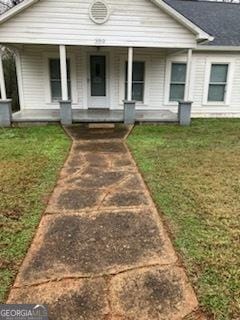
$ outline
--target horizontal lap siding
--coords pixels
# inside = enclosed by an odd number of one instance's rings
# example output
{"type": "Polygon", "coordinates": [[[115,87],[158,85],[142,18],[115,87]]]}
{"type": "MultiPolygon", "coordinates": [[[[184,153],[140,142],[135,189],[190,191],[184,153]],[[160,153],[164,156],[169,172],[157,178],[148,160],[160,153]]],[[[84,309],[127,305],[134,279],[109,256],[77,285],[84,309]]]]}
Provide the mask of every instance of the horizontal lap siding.
{"type": "Polygon", "coordinates": [[[37,109],[45,108],[45,92],[44,75],[43,56],[39,50],[33,49],[24,50],[21,54],[20,59],[21,57],[22,73],[23,88],[24,96],[24,107],[28,108],[37,109]]]}
{"type": "Polygon", "coordinates": [[[120,1],[116,0],[111,0],[107,1],[110,7],[111,13],[108,22],[102,25],[98,25],[92,22],[89,17],[89,6],[92,1],[88,0],[57,1],[51,0],[42,0],[26,10],[0,26],[0,41],[7,41],[12,42],[58,44],[60,43],[71,44],[96,45],[99,41],[108,46],[113,45],[120,45],[124,46],[131,45],[139,46],[176,47],[190,47],[195,45],[195,37],[192,33],[161,10],[149,0],[124,0],[120,1]]]}
{"type": "MultiPolygon", "coordinates": [[[[208,115],[221,114],[240,113],[240,56],[238,53],[234,54],[202,53],[193,53],[192,86],[193,114],[201,116],[208,115]],[[203,101],[204,87],[207,58],[219,58],[223,60],[229,58],[233,59],[234,63],[232,93],[229,106],[204,106],[203,101]]],[[[124,61],[127,61],[127,48],[102,48],[99,52],[96,48],[90,47],[68,47],[67,50],[69,54],[75,58],[76,66],[76,72],[77,102],[74,106],[76,108],[87,108],[87,81],[88,75],[87,71],[88,53],[96,54],[106,52],[109,58],[109,74],[110,106],[113,109],[122,109],[122,99],[124,99],[124,91],[120,89],[124,87],[124,61]]],[[[55,52],[58,56],[58,48],[51,46],[26,46],[21,52],[21,60],[23,76],[24,108],[58,108],[58,104],[52,105],[46,103],[46,94],[45,87],[49,80],[44,73],[45,65],[44,55],[55,52]]],[[[138,104],[136,108],[151,109],[168,109],[176,111],[176,107],[165,103],[165,83],[166,61],[168,57],[162,49],[148,49],[134,49],[134,60],[146,61],[145,87],[147,100],[144,105],[138,104]]],[[[179,61],[185,56],[181,55],[179,61]]]]}
{"type": "MultiPolygon", "coordinates": [[[[24,108],[36,109],[43,108],[58,108],[58,103],[52,104],[47,103],[46,90],[46,86],[49,86],[49,80],[46,74],[46,56],[58,56],[58,48],[53,46],[32,46],[26,45],[21,52],[21,58],[24,98],[24,108]]],[[[147,104],[143,106],[145,108],[159,109],[163,108],[164,86],[165,58],[163,51],[156,49],[134,49],[134,60],[146,61],[145,88],[147,91],[147,104]]],[[[109,65],[108,74],[110,102],[109,106],[113,109],[121,109],[124,96],[124,92],[119,88],[124,85],[124,71],[125,73],[124,61],[127,61],[127,48],[102,48],[100,53],[107,53],[109,65]]],[[[86,47],[67,47],[68,56],[75,58],[77,97],[77,102],[72,106],[75,108],[87,108],[88,104],[88,87],[87,83],[88,75],[88,54],[100,54],[96,48],[86,47]]],[[[143,107],[139,104],[138,109],[143,107]]]]}
{"type": "Polygon", "coordinates": [[[230,53],[209,53],[195,53],[194,56],[193,81],[192,97],[194,102],[193,107],[193,113],[199,114],[203,114],[232,113],[240,113],[240,54],[238,53],[234,54],[230,53]],[[219,58],[223,62],[228,62],[228,59],[232,59],[233,66],[232,85],[231,95],[229,105],[224,106],[212,105],[203,105],[204,90],[206,70],[207,60],[210,59],[214,62],[214,58],[215,60],[216,64],[219,58]]]}

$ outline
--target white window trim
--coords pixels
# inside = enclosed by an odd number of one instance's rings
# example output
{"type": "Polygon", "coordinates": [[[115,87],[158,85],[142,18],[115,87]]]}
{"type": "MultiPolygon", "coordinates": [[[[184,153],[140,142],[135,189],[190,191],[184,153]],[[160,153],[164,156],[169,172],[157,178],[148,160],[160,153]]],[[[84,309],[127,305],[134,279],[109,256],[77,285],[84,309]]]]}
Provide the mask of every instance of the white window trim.
{"type": "MultiPolygon", "coordinates": [[[[45,82],[44,80],[45,88],[45,98],[46,104],[53,106],[59,106],[58,102],[54,101],[52,101],[51,93],[50,72],[49,63],[49,59],[60,59],[59,55],[56,51],[56,53],[46,53],[43,55],[44,65],[44,76],[45,82]]],[[[74,54],[68,54],[66,58],[70,60],[70,69],[71,89],[71,97],[73,105],[78,103],[77,89],[77,85],[76,64],[76,59],[74,54]]]]}
{"type": "Polygon", "coordinates": [[[233,77],[234,65],[235,59],[225,58],[207,58],[206,62],[205,73],[204,87],[203,98],[203,106],[214,106],[225,107],[230,105],[231,101],[231,96],[233,81],[233,77]],[[228,64],[228,72],[226,84],[225,98],[223,102],[217,101],[216,102],[212,101],[208,101],[209,84],[210,82],[211,68],[212,64],[228,64]]]}
{"type": "MultiPolygon", "coordinates": [[[[171,74],[171,69],[172,63],[185,63],[187,66],[187,57],[181,57],[183,58],[177,57],[170,57],[172,58],[167,58],[166,62],[165,79],[165,87],[164,104],[170,106],[178,106],[178,102],[168,100],[170,99],[170,92],[171,74]]],[[[192,96],[192,80],[191,81],[189,90],[191,98],[192,96]]],[[[194,64],[192,60],[192,68],[191,77],[193,73],[194,64]]],[[[185,86],[185,91],[186,89],[186,83],[187,79],[186,77],[185,86]]]]}
{"type": "MultiPolygon", "coordinates": [[[[142,62],[144,62],[145,67],[144,74],[144,89],[143,102],[137,101],[135,106],[141,108],[148,107],[149,101],[149,78],[148,73],[150,69],[149,68],[149,61],[147,57],[145,56],[138,55],[134,55],[133,62],[137,61],[142,62]]],[[[123,106],[123,100],[125,100],[125,65],[128,61],[127,57],[125,56],[121,56],[120,59],[120,64],[119,91],[119,102],[120,106],[123,106]]]]}

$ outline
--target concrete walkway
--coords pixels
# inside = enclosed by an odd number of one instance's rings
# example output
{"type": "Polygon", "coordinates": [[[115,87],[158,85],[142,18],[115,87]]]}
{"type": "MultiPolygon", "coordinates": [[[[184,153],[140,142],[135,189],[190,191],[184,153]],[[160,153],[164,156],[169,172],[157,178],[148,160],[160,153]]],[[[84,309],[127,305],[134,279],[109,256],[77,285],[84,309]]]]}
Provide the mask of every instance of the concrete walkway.
{"type": "Polygon", "coordinates": [[[25,259],[9,296],[8,303],[26,303],[49,304],[50,320],[164,320],[199,319],[197,311],[198,305],[195,295],[181,266],[141,176],[124,142],[124,137],[127,133],[126,129],[89,129],[79,126],[68,129],[74,140],[68,160],[65,164],[44,216],[43,217],[32,245],[25,259]]]}

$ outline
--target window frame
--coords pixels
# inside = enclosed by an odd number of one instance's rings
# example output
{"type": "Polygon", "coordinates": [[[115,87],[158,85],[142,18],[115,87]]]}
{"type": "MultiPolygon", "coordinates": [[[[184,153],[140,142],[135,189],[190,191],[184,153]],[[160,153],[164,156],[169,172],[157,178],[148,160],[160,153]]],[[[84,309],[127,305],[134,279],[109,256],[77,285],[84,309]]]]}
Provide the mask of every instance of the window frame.
{"type": "Polygon", "coordinates": [[[171,99],[171,86],[174,85],[184,85],[184,93],[182,99],[178,99],[180,100],[184,100],[185,93],[186,89],[187,73],[187,63],[183,62],[173,62],[175,61],[171,62],[170,78],[169,89],[169,95],[168,100],[169,98],[169,102],[175,102],[175,103],[179,101],[175,100],[171,100],[170,97],[171,99]],[[185,80],[184,82],[180,81],[176,82],[178,81],[172,81],[172,69],[174,64],[176,65],[178,64],[185,65],[186,69],[185,76],[185,80]]]}
{"type": "MultiPolygon", "coordinates": [[[[133,64],[136,63],[143,63],[143,80],[141,81],[136,81],[132,79],[132,94],[133,92],[133,85],[136,84],[143,84],[143,90],[142,97],[143,95],[143,100],[136,100],[136,102],[142,104],[144,103],[145,91],[145,84],[146,66],[146,62],[143,60],[135,60],[134,58],[133,64]]],[[[125,64],[125,70],[124,93],[124,97],[127,101],[127,97],[128,79],[128,75],[126,71],[127,71],[128,61],[126,61],[125,64]]]]}
{"type": "MultiPolygon", "coordinates": [[[[145,66],[144,73],[144,95],[143,102],[137,101],[136,102],[136,107],[141,110],[142,109],[143,110],[148,107],[149,103],[149,97],[150,83],[149,79],[150,65],[151,61],[149,57],[143,54],[139,54],[135,53],[134,56],[134,61],[144,62],[145,66]]],[[[120,70],[119,71],[119,78],[118,82],[119,90],[119,107],[122,108],[123,106],[123,102],[125,99],[125,68],[126,62],[128,62],[127,56],[123,54],[120,57],[119,66],[120,70]]]]}
{"type": "MultiPolygon", "coordinates": [[[[50,74],[50,59],[59,59],[59,53],[57,52],[50,52],[48,53],[43,53],[44,72],[45,96],[45,103],[51,107],[56,108],[60,107],[58,101],[52,101],[51,91],[50,74]]],[[[71,91],[71,99],[73,104],[78,104],[77,82],[76,65],[76,59],[75,54],[71,53],[67,55],[67,59],[69,59],[70,63],[70,69],[71,91]]]]}
{"type": "Polygon", "coordinates": [[[214,58],[210,59],[207,59],[206,63],[205,76],[204,87],[203,102],[203,106],[228,106],[230,105],[232,88],[233,80],[233,69],[234,59],[223,59],[214,58]],[[215,84],[225,84],[225,90],[224,101],[210,101],[208,100],[210,84],[214,84],[215,82],[214,83],[210,81],[211,79],[211,75],[212,65],[228,65],[228,69],[227,78],[225,83],[221,83],[221,82],[215,84]]]}
{"type": "MultiPolygon", "coordinates": [[[[172,57],[166,60],[165,80],[164,102],[165,105],[170,106],[178,106],[178,102],[176,101],[170,101],[170,94],[171,76],[172,64],[175,63],[184,64],[182,63],[186,64],[186,73],[187,73],[187,57],[172,57]]],[[[192,70],[191,81],[189,89],[190,100],[192,100],[192,86],[194,86],[194,59],[192,62],[192,70]]],[[[187,74],[186,74],[185,87],[184,93],[185,91],[186,93],[186,88],[187,74]]]]}
{"type": "MultiPolygon", "coordinates": [[[[51,99],[52,103],[58,103],[62,98],[63,97],[59,97],[55,99],[53,98],[52,89],[52,82],[56,82],[60,83],[60,89],[61,87],[61,72],[60,70],[60,75],[59,79],[57,78],[51,78],[51,60],[59,60],[59,67],[60,65],[60,58],[50,58],[48,59],[49,69],[49,73],[50,89],[51,99]]],[[[68,73],[69,77],[67,79],[68,89],[68,91],[70,87],[70,92],[68,92],[69,97],[68,98],[70,101],[71,99],[72,94],[71,83],[71,62],[69,58],[67,58],[68,63],[70,68],[70,72],[68,73]]]]}

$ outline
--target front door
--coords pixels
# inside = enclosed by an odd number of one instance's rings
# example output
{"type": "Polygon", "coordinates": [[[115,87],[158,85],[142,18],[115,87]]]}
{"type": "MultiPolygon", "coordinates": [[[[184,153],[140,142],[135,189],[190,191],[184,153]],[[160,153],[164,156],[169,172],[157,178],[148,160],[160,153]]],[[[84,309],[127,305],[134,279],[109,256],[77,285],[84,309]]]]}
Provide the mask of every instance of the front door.
{"type": "Polygon", "coordinates": [[[89,73],[89,100],[88,107],[91,108],[108,108],[107,89],[107,81],[106,77],[107,73],[107,69],[106,56],[104,55],[90,55],[90,59],[89,64],[90,68],[89,73]]]}

